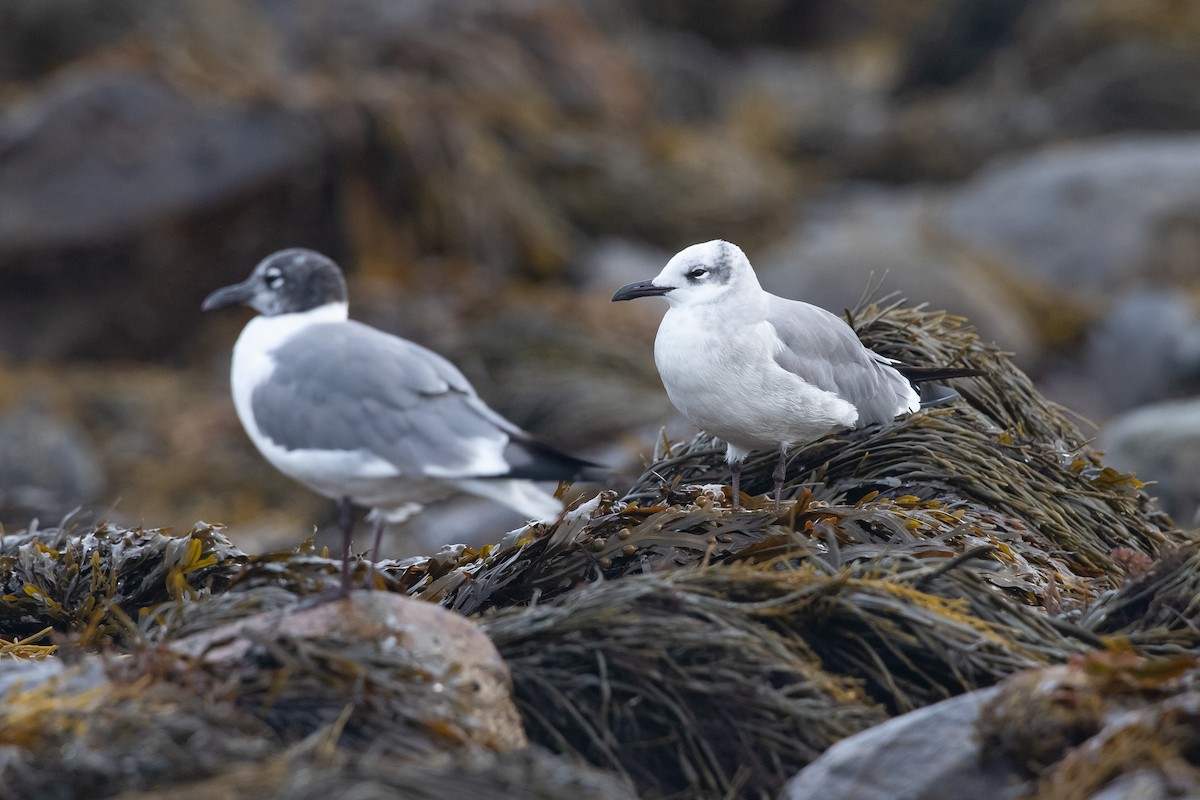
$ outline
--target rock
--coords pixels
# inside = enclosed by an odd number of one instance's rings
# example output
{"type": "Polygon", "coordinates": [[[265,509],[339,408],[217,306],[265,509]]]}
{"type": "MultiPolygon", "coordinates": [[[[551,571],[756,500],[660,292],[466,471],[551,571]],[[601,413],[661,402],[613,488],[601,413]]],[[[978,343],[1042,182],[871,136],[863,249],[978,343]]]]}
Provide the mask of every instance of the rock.
{"type": "Polygon", "coordinates": [[[12,525],[24,525],[34,518],[56,525],[62,517],[74,509],[97,501],[105,485],[105,477],[96,451],[84,433],[68,421],[54,418],[36,402],[27,402],[0,417],[0,515],[0,521],[12,525]]]}
{"type": "Polygon", "coordinates": [[[1149,289],[1120,295],[1089,332],[1085,355],[1085,360],[1094,402],[1077,410],[1092,414],[1096,405],[1104,416],[1150,402],[1159,401],[1200,390],[1200,318],[1191,304],[1176,292],[1149,289]]]}
{"type": "MultiPolygon", "coordinates": [[[[990,759],[1017,766],[1042,798],[1120,798],[1197,797],[1200,781],[1191,756],[1200,742],[1196,723],[1200,716],[1200,693],[1194,691],[1198,662],[1192,647],[1168,648],[1172,655],[1141,656],[1130,646],[1115,646],[1090,651],[1066,663],[1015,673],[999,686],[994,700],[981,710],[975,732],[990,759]]],[[[1161,602],[1161,597],[1150,597],[1151,605],[1161,602]]]]}
{"type": "Polygon", "coordinates": [[[885,295],[895,290],[911,304],[924,303],[968,318],[984,337],[1017,354],[1024,365],[1037,361],[1038,345],[1030,319],[1001,278],[945,247],[927,230],[932,192],[865,187],[814,207],[789,239],[755,259],[763,287],[783,296],[809,302],[839,313],[854,306],[864,294],[885,295]]]}
{"type": "MultiPolygon", "coordinates": [[[[402,650],[405,662],[427,677],[422,691],[440,696],[446,711],[470,708],[470,718],[448,716],[439,722],[464,732],[469,741],[492,750],[505,751],[522,748],[528,744],[519,714],[513,704],[508,670],[489,638],[468,619],[430,603],[395,594],[358,591],[341,600],[261,614],[174,641],[173,649],[219,664],[234,664],[244,657],[263,635],[278,634],[299,639],[335,636],[343,641],[372,642],[385,651],[402,650]]],[[[425,720],[432,726],[439,720],[425,720]]]]}
{"type": "Polygon", "coordinates": [[[335,798],[428,800],[432,798],[478,797],[516,800],[639,800],[628,782],[583,763],[536,747],[508,753],[461,753],[418,759],[402,756],[380,756],[369,751],[362,754],[335,753],[333,759],[318,747],[322,742],[291,749],[287,754],[251,764],[232,764],[214,777],[193,783],[169,785],[142,792],[120,794],[117,800],[209,800],[234,796],[240,800],[325,800],[335,798]]]}
{"type": "Polygon", "coordinates": [[[1085,298],[1102,299],[1145,280],[1194,286],[1200,272],[1199,249],[1193,246],[1200,234],[1200,135],[1133,135],[1093,143],[1053,146],[1030,154],[1001,159],[944,200],[941,210],[932,216],[932,224],[966,250],[975,252],[1021,279],[1085,298]]]}
{"type": "Polygon", "coordinates": [[[1115,46],[1084,59],[1065,72],[1038,96],[1053,113],[1053,129],[1058,136],[1083,137],[1125,131],[1193,131],[1200,127],[1200,98],[1191,90],[1200,80],[1200,50],[1190,51],[1152,41],[1139,41],[1115,46]]]}
{"type": "Polygon", "coordinates": [[[0,149],[4,191],[0,196],[0,253],[51,246],[72,247],[117,239],[181,213],[206,206],[274,181],[321,148],[321,131],[312,122],[283,109],[265,106],[224,107],[183,95],[143,75],[117,71],[69,73],[51,83],[43,93],[8,111],[0,121],[0,149]]]}
{"type": "Polygon", "coordinates": [[[673,254],[669,251],[640,242],[614,237],[607,237],[598,240],[583,249],[570,268],[568,274],[581,288],[605,292],[610,292],[627,283],[652,277],[660,271],[673,254]]]}
{"type": "Polygon", "coordinates": [[[1009,766],[1001,763],[984,764],[980,747],[973,734],[980,709],[997,695],[994,687],[964,694],[895,718],[840,741],[798,773],[781,792],[779,800],[807,800],[812,797],[827,800],[956,800],[964,797],[1015,798],[1008,786],[1009,766]]]}
{"type": "Polygon", "coordinates": [[[323,159],[329,146],[322,128],[311,116],[273,104],[188,96],[146,75],[117,70],[66,70],[39,91],[0,114],[0,275],[11,288],[0,302],[0,349],[19,358],[58,358],[74,356],[161,356],[186,337],[191,327],[179,321],[194,316],[205,292],[240,275],[274,244],[328,245],[331,241],[323,159]]]}
{"type": "Polygon", "coordinates": [[[1146,769],[1127,773],[1118,777],[1102,789],[1090,795],[1089,800],[1152,800],[1181,796],[1168,776],[1150,769],[1146,769]]]}
{"type": "Polygon", "coordinates": [[[34,80],[70,61],[116,40],[131,30],[138,10],[146,5],[145,0],[106,0],[102,2],[80,2],[76,0],[10,0],[0,5],[0,77],[16,80],[34,80]]]}
{"type": "Polygon", "coordinates": [[[874,146],[877,138],[886,130],[893,112],[888,101],[886,82],[875,69],[830,69],[829,58],[823,54],[770,51],[749,55],[728,92],[731,120],[759,147],[785,153],[791,157],[816,158],[826,162],[853,161],[858,151],[874,146]]]}
{"type": "Polygon", "coordinates": [[[88,657],[76,664],[67,664],[60,656],[34,660],[13,658],[0,660],[0,698],[15,692],[29,691],[49,686],[53,680],[53,691],[72,694],[88,692],[107,681],[104,659],[96,657],[88,657]]]}
{"type": "Polygon", "coordinates": [[[1147,490],[1183,525],[1195,521],[1200,507],[1200,398],[1180,401],[1157,403],[1138,408],[1110,420],[1100,431],[1097,446],[1106,453],[1107,461],[1116,469],[1135,472],[1141,480],[1154,482],[1147,490]]]}
{"type": "Polygon", "coordinates": [[[1030,4],[1029,0],[950,0],[932,4],[932,8],[904,43],[907,50],[896,85],[897,92],[907,92],[923,86],[952,85],[979,69],[996,50],[1011,43],[1020,17],[1030,4]]]}

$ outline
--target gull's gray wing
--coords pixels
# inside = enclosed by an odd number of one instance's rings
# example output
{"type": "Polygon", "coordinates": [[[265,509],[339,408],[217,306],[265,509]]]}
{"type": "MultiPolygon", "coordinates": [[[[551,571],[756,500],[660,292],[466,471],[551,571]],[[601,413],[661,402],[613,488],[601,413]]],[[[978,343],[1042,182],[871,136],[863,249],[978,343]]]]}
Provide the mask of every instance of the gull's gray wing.
{"type": "Polygon", "coordinates": [[[277,363],[268,380],[254,390],[251,400],[255,419],[262,434],[288,450],[305,449],[367,451],[393,464],[401,475],[430,475],[453,478],[490,476],[566,478],[571,476],[565,465],[548,465],[538,458],[551,448],[529,441],[529,436],[486,406],[457,368],[443,357],[418,345],[353,321],[313,325],[294,336],[273,352],[277,363]],[[546,471],[553,473],[549,476],[525,474],[546,471]]]}
{"type": "Polygon", "coordinates": [[[889,361],[865,347],[849,325],[839,317],[817,306],[771,295],[769,299],[768,319],[782,343],[774,359],[780,366],[819,388],[837,394],[858,408],[860,424],[889,421],[898,414],[914,406],[916,395],[907,379],[889,365],[889,361]]]}

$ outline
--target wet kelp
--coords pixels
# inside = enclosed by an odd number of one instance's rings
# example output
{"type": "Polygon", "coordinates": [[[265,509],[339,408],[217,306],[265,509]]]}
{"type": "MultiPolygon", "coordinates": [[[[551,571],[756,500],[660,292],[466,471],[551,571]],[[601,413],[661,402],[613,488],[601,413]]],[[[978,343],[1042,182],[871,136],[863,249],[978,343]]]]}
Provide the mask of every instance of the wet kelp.
{"type": "MultiPolygon", "coordinates": [[[[722,448],[703,434],[683,444],[663,443],[643,474],[624,490],[606,489],[556,522],[512,530],[484,548],[449,547],[429,557],[354,567],[355,580],[419,598],[477,619],[510,669],[515,699],[530,740],[562,757],[584,760],[615,777],[618,797],[630,782],[640,797],[773,797],[783,781],[833,742],[886,717],[1121,641],[1149,653],[1196,651],[1195,544],[1155,507],[1135,478],[1108,469],[1062,410],[1044,400],[1006,357],[945,314],[885,305],[866,307],[852,316],[860,335],[882,353],[915,364],[961,364],[989,370],[986,378],[956,381],[961,397],[889,425],[838,434],[791,451],[782,512],[765,496],[775,456],[760,453],[745,464],[743,511],[731,512],[722,448]]],[[[232,546],[219,530],[203,525],[181,536],[102,525],[84,532],[51,531],[6,538],[0,552],[0,635],[11,643],[51,628],[62,649],[50,663],[106,652],[100,684],[10,688],[7,718],[0,718],[9,765],[45,764],[21,785],[31,793],[63,768],[51,755],[75,740],[95,771],[57,782],[107,792],[136,787],[186,791],[247,775],[251,765],[292,765],[301,743],[322,739],[329,761],[306,766],[331,786],[400,786],[413,773],[456,787],[450,775],[421,772],[462,739],[452,717],[469,718],[474,709],[447,710],[423,695],[439,682],[397,655],[343,631],[297,639],[282,629],[256,632],[240,659],[210,660],[176,646],[255,614],[290,615],[337,584],[337,564],[305,543],[292,552],[249,555],[232,546]],[[173,709],[191,736],[228,737],[231,746],[174,773],[161,767],[190,755],[159,709],[173,709]],[[119,757],[142,736],[166,743],[143,760],[119,757]]]]}
{"type": "Polygon", "coordinates": [[[736,789],[755,795],[768,792],[834,741],[884,719],[887,714],[866,695],[858,681],[825,671],[802,637],[789,632],[773,633],[755,615],[772,616],[771,602],[787,598],[762,587],[759,599],[735,600],[721,595],[720,587],[705,580],[726,571],[638,576],[582,590],[559,603],[503,612],[486,618],[485,626],[513,671],[515,690],[531,736],[558,751],[577,754],[606,769],[626,775],[648,796],[720,796],[736,789]]]}
{"type": "MultiPolygon", "coordinates": [[[[950,600],[918,589],[930,579],[958,581],[981,599],[994,596],[968,572],[935,574],[927,562],[899,558],[885,568],[879,563],[836,569],[819,566],[780,568],[749,564],[648,573],[600,583],[563,595],[557,602],[485,615],[481,622],[512,670],[516,693],[531,739],[630,777],[650,797],[771,797],[786,779],[836,741],[896,713],[997,681],[1019,669],[1060,659],[1082,648],[1031,610],[1021,609],[1005,622],[989,622],[966,600],[950,600]]],[[[993,600],[994,613],[1015,610],[993,600]]]]}
{"type": "Polygon", "coordinates": [[[82,533],[69,527],[39,530],[0,537],[0,628],[7,636],[28,636],[49,627],[60,632],[87,632],[89,641],[105,641],[129,631],[142,610],[164,602],[195,595],[202,586],[206,592],[221,592],[238,569],[243,553],[215,528],[201,523],[183,536],[172,536],[159,530],[127,529],[104,523],[82,533]]]}

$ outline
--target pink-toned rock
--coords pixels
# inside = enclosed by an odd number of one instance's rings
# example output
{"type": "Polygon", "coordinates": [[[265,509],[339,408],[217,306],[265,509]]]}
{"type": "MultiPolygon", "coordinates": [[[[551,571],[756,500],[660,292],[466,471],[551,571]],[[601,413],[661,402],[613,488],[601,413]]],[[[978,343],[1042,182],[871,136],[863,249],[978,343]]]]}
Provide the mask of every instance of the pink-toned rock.
{"type": "Polygon", "coordinates": [[[470,620],[433,604],[396,594],[373,591],[357,591],[342,599],[311,605],[300,604],[283,610],[259,614],[184,638],[170,645],[178,651],[214,663],[232,663],[246,657],[257,640],[266,635],[319,639],[327,637],[374,642],[382,651],[403,651],[418,674],[429,676],[426,690],[445,696],[446,703],[437,705],[456,717],[427,721],[433,727],[443,724],[465,736],[468,741],[499,752],[527,747],[527,738],[511,695],[509,670],[488,637],[470,620]],[[468,720],[458,716],[463,708],[470,709],[468,720]],[[436,676],[452,676],[454,680],[440,680],[436,676]]]}

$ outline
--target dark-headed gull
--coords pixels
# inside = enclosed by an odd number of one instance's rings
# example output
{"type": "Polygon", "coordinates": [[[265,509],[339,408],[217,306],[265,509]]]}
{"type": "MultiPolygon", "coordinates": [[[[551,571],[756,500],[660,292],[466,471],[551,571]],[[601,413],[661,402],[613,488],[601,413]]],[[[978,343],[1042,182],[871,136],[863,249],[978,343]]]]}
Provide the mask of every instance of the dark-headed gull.
{"type": "Polygon", "coordinates": [[[342,505],[344,558],[343,581],[348,580],[348,556],[352,532],[350,504],[370,507],[376,523],[374,553],[384,523],[402,521],[428,503],[460,491],[486,497],[538,520],[553,519],[563,510],[561,502],[531,481],[572,480],[594,465],[559,452],[536,439],[488,408],[455,365],[424,347],[348,319],[347,289],[341,270],[331,259],[307,249],[288,249],[267,256],[244,282],[215,291],[202,303],[204,311],[242,303],[260,312],[244,328],[234,347],[231,374],[233,400],[244,429],[263,456],[281,472],[342,505]]]}

